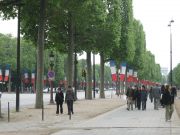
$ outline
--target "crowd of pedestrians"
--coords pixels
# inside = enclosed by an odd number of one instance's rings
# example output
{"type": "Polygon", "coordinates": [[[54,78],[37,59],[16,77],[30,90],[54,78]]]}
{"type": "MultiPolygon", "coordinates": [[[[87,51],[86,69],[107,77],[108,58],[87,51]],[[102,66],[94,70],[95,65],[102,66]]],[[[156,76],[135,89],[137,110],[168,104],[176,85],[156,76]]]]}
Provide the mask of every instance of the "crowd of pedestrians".
{"type": "Polygon", "coordinates": [[[158,110],[159,108],[160,107],[165,108],[165,119],[166,121],[170,121],[172,116],[172,114],[174,110],[174,99],[177,94],[176,87],[171,87],[168,85],[164,86],[166,85],[159,86],[158,84],[155,86],[151,87],[148,89],[143,85],[140,87],[136,86],[138,85],[133,86],[129,86],[127,89],[126,95],[127,97],[127,110],[129,111],[134,109],[135,108],[139,110],[146,110],[146,103],[148,98],[150,99],[151,103],[155,104],[154,105],[154,110],[158,110]]]}

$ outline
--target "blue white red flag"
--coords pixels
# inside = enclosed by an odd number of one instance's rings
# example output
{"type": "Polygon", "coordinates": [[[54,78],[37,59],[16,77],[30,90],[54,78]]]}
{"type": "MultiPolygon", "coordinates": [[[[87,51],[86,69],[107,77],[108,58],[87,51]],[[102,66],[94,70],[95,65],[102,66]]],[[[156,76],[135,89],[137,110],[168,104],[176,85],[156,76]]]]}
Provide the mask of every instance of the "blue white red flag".
{"type": "Polygon", "coordinates": [[[133,82],[133,69],[129,69],[129,72],[127,74],[127,82],[133,82]]]}
{"type": "Polygon", "coordinates": [[[3,81],[2,70],[0,66],[0,81],[3,81]]]}
{"type": "Polygon", "coordinates": [[[7,64],[6,67],[5,72],[4,81],[8,81],[9,77],[10,65],[7,64]]]}
{"type": "Polygon", "coordinates": [[[119,71],[121,71],[120,76],[120,80],[123,81],[124,81],[126,72],[126,63],[124,62],[122,62],[120,66],[121,70],[119,71]]]}
{"type": "Polygon", "coordinates": [[[111,71],[112,81],[117,81],[116,71],[115,62],[114,60],[110,60],[110,67],[111,71]]]}

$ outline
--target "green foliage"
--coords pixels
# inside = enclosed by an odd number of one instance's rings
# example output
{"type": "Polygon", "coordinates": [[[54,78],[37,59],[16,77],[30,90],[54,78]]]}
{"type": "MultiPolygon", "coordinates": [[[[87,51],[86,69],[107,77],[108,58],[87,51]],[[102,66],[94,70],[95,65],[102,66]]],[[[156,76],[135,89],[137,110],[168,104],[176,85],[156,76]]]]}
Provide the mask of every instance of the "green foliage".
{"type": "MultiPolygon", "coordinates": [[[[173,70],[172,74],[173,76],[173,80],[172,78],[173,82],[173,85],[175,85],[179,87],[180,87],[180,62],[173,70]]],[[[168,77],[169,79],[170,77],[170,73],[168,77]]]]}
{"type": "MultiPolygon", "coordinates": [[[[142,24],[138,21],[134,19],[133,15],[132,0],[48,0],[46,4],[47,8],[46,9],[45,36],[45,49],[46,49],[44,58],[45,74],[48,70],[49,62],[49,49],[54,49],[56,59],[55,66],[57,80],[62,79],[67,75],[68,65],[64,61],[65,57],[71,53],[72,56],[74,51],[78,52],[87,51],[98,53],[103,52],[105,59],[115,59],[118,66],[122,61],[126,61],[134,69],[138,71],[138,75],[140,79],[145,79],[155,81],[160,81],[161,77],[159,65],[155,63],[155,58],[153,54],[146,50],[146,46],[145,33],[142,24]],[[72,48],[71,52],[68,51],[72,48]]],[[[39,19],[40,3],[36,0],[21,0],[22,5],[21,8],[21,33],[26,41],[22,40],[21,51],[21,68],[27,68],[30,70],[34,70],[36,66],[36,49],[38,36],[39,19]]],[[[0,60],[2,64],[7,63],[11,63],[13,69],[17,68],[16,67],[16,46],[16,39],[12,38],[7,41],[9,37],[5,35],[0,35],[0,60]],[[8,51],[12,53],[7,54],[11,57],[3,57],[8,51]],[[6,48],[6,43],[10,47],[6,48]]],[[[8,3],[14,1],[2,0],[0,3],[0,16],[6,19],[17,17],[17,3],[8,4],[3,6],[2,2],[8,3]]],[[[85,68],[86,62],[82,60],[78,65],[78,80],[82,80],[81,71],[85,68]]],[[[110,79],[109,69],[105,67],[105,81],[110,79]]],[[[100,67],[96,64],[96,76],[99,80],[100,67]]],[[[73,66],[71,62],[70,66],[73,66]]]]}

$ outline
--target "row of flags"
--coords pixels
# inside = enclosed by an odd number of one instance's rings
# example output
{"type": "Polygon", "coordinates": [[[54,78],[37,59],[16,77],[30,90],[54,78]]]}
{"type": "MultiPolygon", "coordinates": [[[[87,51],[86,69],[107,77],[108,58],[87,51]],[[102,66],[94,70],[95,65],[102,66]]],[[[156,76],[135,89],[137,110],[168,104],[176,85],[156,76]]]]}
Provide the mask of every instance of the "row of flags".
{"type": "MultiPolygon", "coordinates": [[[[125,81],[126,72],[127,68],[126,69],[127,65],[126,67],[126,62],[122,62],[120,65],[120,69],[119,69],[118,73],[117,73],[115,61],[114,60],[110,60],[110,67],[111,71],[112,81],[117,81],[117,74],[118,74],[120,81],[125,81]]],[[[153,85],[160,84],[156,82],[152,82],[148,80],[139,80],[137,75],[137,71],[133,71],[133,69],[129,69],[127,73],[127,77],[126,81],[129,82],[140,83],[146,85],[153,85]]]]}
{"type": "MultiPolygon", "coordinates": [[[[117,81],[117,73],[115,62],[116,61],[112,60],[110,62],[110,67],[111,71],[112,81],[117,81]]],[[[120,74],[120,81],[124,81],[126,72],[126,64],[124,61],[122,64],[121,62],[119,73],[118,74],[120,74]]]]}

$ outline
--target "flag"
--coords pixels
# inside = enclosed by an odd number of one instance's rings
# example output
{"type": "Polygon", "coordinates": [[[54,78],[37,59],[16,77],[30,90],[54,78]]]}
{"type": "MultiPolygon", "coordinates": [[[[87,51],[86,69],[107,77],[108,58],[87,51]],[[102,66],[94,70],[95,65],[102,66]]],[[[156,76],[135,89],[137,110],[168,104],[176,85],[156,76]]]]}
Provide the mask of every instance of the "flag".
{"type": "Polygon", "coordinates": [[[0,81],[3,81],[2,71],[0,67],[0,81]]]}
{"type": "Polygon", "coordinates": [[[124,61],[123,64],[122,62],[120,66],[121,70],[120,75],[120,80],[123,81],[124,81],[126,72],[126,63],[124,61]]]}
{"type": "Polygon", "coordinates": [[[24,72],[24,83],[28,83],[28,73],[26,69],[24,72]]]}
{"type": "Polygon", "coordinates": [[[133,69],[129,69],[129,72],[127,74],[127,80],[128,82],[132,82],[133,80],[133,69]]]}
{"type": "Polygon", "coordinates": [[[5,74],[4,81],[8,81],[9,77],[10,64],[9,66],[8,64],[6,65],[5,74]]]}
{"type": "Polygon", "coordinates": [[[31,75],[31,83],[33,83],[34,85],[35,81],[35,74],[34,71],[31,75]]]}
{"type": "Polygon", "coordinates": [[[134,78],[133,80],[136,84],[138,82],[137,73],[137,71],[134,71],[133,79],[134,78]]]}
{"type": "Polygon", "coordinates": [[[117,81],[116,71],[115,62],[116,61],[112,60],[110,62],[110,67],[111,71],[112,81],[117,81]]]}

